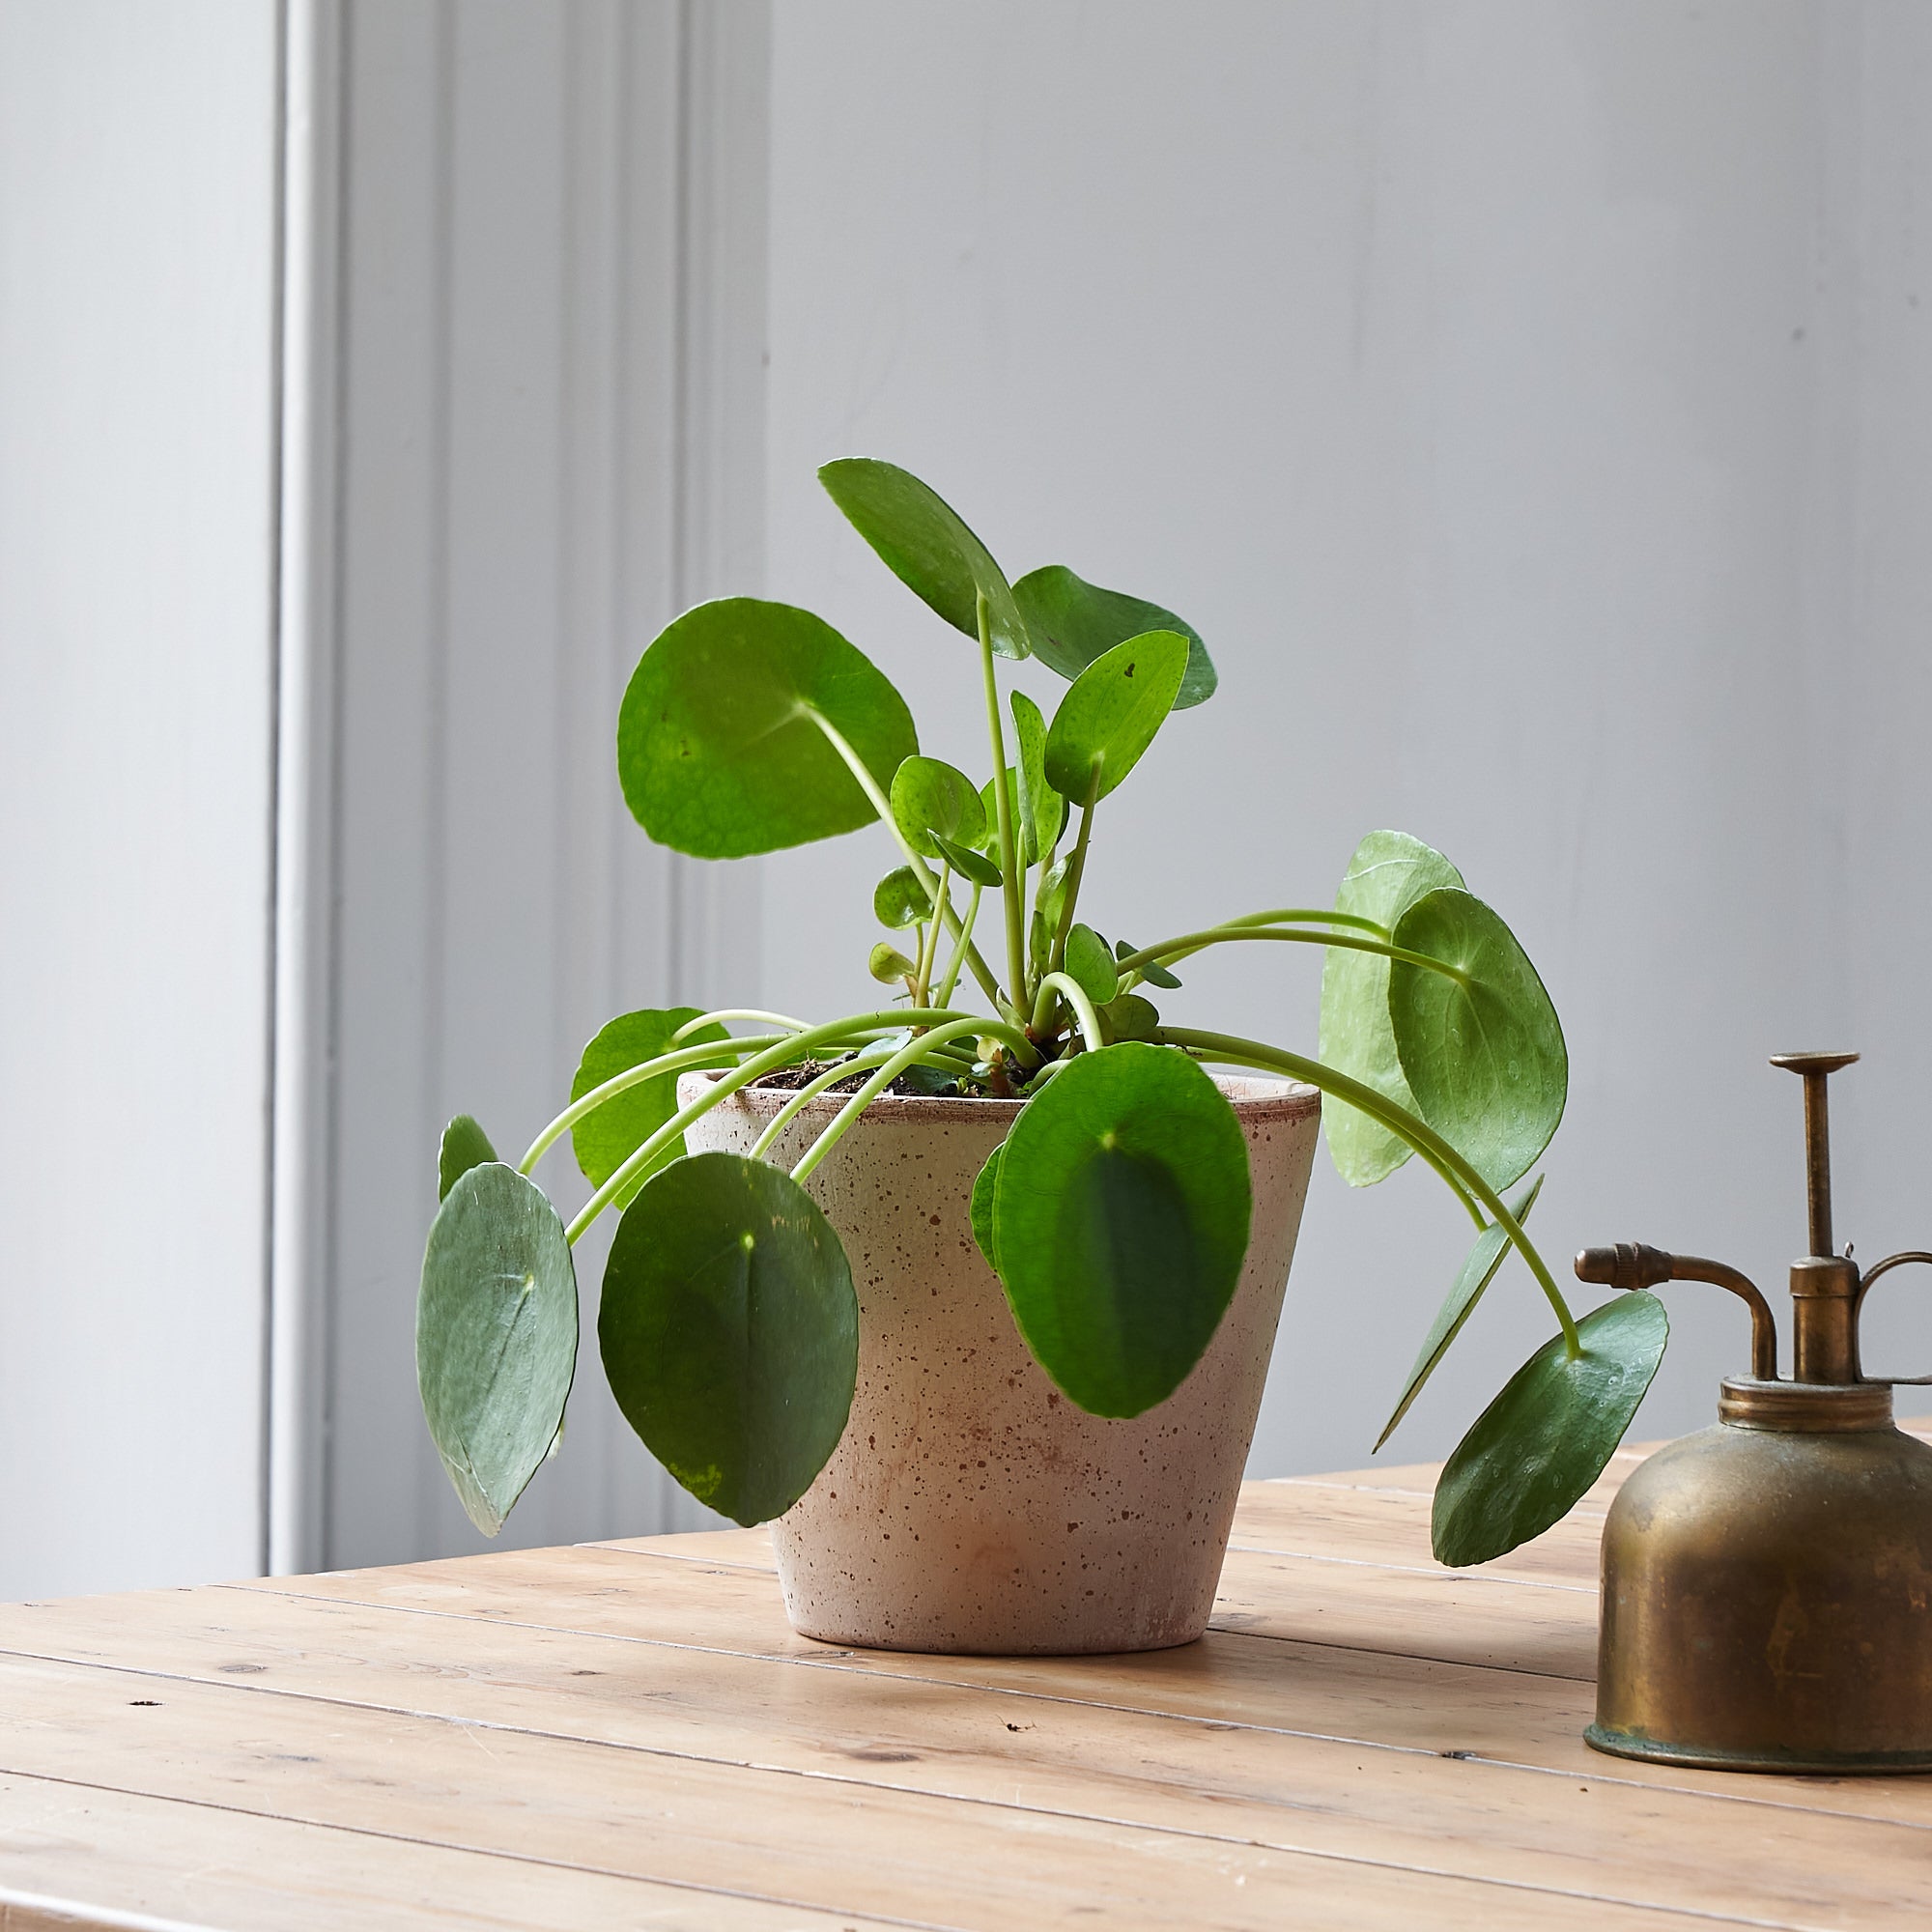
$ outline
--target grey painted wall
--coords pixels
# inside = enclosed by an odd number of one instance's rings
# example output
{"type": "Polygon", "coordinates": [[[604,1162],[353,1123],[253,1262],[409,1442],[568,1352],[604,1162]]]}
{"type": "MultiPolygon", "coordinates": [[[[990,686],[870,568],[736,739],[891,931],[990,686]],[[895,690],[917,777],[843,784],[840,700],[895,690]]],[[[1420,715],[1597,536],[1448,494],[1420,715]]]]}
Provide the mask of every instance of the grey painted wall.
{"type": "MultiPolygon", "coordinates": [[[[1790,1044],[1848,1037],[1874,1057],[1842,1083],[1843,1229],[1865,1249],[1923,1240],[1914,854],[1924,815],[1924,373],[1913,205],[1925,194],[1925,16],[1906,8],[1773,4],[976,6],[853,0],[779,12],[774,58],[768,589],[829,615],[900,681],[933,752],[983,769],[971,654],[875,565],[811,480],[829,455],[886,454],[932,479],[1015,570],[1056,559],[1187,612],[1217,652],[1222,695],[1179,719],[1104,814],[1091,901],[1102,928],[1141,935],[1331,891],[1360,832],[1392,823],[1440,844],[1517,926],[1566,1015],[1574,1086],[1536,1222],[1551,1252],[1632,1236],[1732,1257],[1775,1283],[1803,1236],[1797,1089],[1763,1060],[1790,1044]]],[[[1354,1196],[1321,1161],[1253,1466],[1261,1473],[1362,1462],[1465,1240],[1460,1212],[1421,1171],[1354,1196]]],[[[836,1009],[862,990],[864,890],[892,861],[880,836],[767,862],[765,995],[784,1009],[836,1009]]],[[[1506,1276],[1397,1439],[1403,1457],[1440,1455],[1549,1321],[1521,1270],[1506,1276]]],[[[1198,964],[1173,1006],[1293,1041],[1314,1038],[1317,962],[1272,952],[1198,964]]],[[[1741,1318],[1695,1288],[1672,1295],[1678,1342],[1639,1426],[1662,1434],[1709,1419],[1717,1375],[1745,1361],[1741,1318]]],[[[1900,1352],[1932,1359],[1932,1321],[1901,1319],[1900,1352]]]]}
{"type": "MultiPolygon", "coordinates": [[[[264,1361],[272,1353],[275,1560],[351,1563],[473,1547],[417,1423],[408,1340],[437,1125],[464,1106],[517,1145],[551,1110],[584,1034],[619,1007],[700,995],[832,1011],[867,997],[867,892],[891,856],[879,833],[742,867],[692,867],[653,852],[621,812],[608,753],[617,692],[656,626],[697,596],[756,588],[822,610],[915,700],[928,750],[980,765],[971,657],[870,559],[811,481],[829,455],[891,455],[942,487],[1015,570],[1052,558],[1173,603],[1209,636],[1225,681],[1106,810],[1093,902],[1103,925],[1144,937],[1249,905],[1328,894],[1362,830],[1397,823],[1444,846],[1522,933],[1567,1017],[1575,1080],[1537,1222],[1551,1251],[1625,1235],[1724,1253],[1772,1280],[1802,1234],[1797,1096],[1764,1054],[1846,1037],[1874,1056],[1840,1087],[1840,1224],[1865,1253],[1921,1240],[1922,899],[1932,415],[1918,210],[1932,185],[1932,17],[1907,0],[1323,0],[1084,7],[1067,0],[289,0],[289,250],[277,251],[275,11],[200,0],[167,17],[89,0],[0,1],[0,1201],[26,1241],[1,1303],[0,1447],[14,1469],[0,1593],[185,1579],[255,1567],[264,1526],[264,1361]],[[281,965],[270,1055],[268,957],[278,554],[282,595],[281,965]],[[281,542],[275,543],[275,277],[289,268],[281,542]],[[107,1194],[95,1179],[105,1122],[127,1154],[107,1194]]],[[[1265,1471],[1360,1461],[1463,1243],[1460,1214],[1419,1172],[1352,1196],[1321,1163],[1255,1463],[1265,1471]]],[[[586,1373],[567,1442],[509,1532],[526,1543],[694,1521],[586,1373]]],[[[1505,1279],[1398,1440],[1403,1457],[1439,1454],[1548,1321],[1521,1275],[1505,1279]]],[[[1317,965],[1271,954],[1200,964],[1174,1009],[1312,1041],[1317,965]]],[[[1745,1341],[1732,1310],[1683,1290],[1676,1349],[1641,1427],[1694,1427],[1745,1341]]],[[[1932,1368],[1932,1321],[1903,1280],[1880,1310],[1874,1356],[1932,1368]]]]}

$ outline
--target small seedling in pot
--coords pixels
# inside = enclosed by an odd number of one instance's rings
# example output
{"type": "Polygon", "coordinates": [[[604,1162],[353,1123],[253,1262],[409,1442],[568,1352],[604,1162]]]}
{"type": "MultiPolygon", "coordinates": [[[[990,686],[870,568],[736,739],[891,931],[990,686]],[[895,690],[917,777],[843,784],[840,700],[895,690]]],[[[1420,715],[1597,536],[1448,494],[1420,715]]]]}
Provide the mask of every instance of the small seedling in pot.
{"type": "Polygon", "coordinates": [[[847,1256],[804,1183],[877,1095],[895,1089],[1025,1100],[972,1193],[970,1223],[1029,1350],[1068,1398],[1098,1416],[1133,1417],[1170,1397],[1199,1359],[1234,1295],[1249,1239],[1250,1185],[1245,1140],[1208,1066],[1257,1070],[1319,1087],[1332,1158],[1350,1184],[1373,1185],[1418,1154],[1467,1211],[1477,1234],[1382,1435],[1394,1429],[1514,1248],[1546,1296],[1559,1327],[1472,1427],[1443,1471],[1433,1519],[1436,1554],[1456,1565],[1492,1558],[1554,1523],[1594,1481],[1627,1428],[1666,1342],[1662,1306],[1644,1292],[1621,1296],[1578,1321],[1524,1228],[1541,1179],[1515,1193],[1557,1128],[1568,1086],[1564,1036],[1539,976],[1506,925],[1437,851],[1398,832],[1372,832],[1355,851],[1332,906],[1272,905],[1145,945],[1105,937],[1088,914],[1096,825],[1172,716],[1212,696],[1217,677],[1201,637],[1171,611],[1048,565],[1011,582],[965,523],[922,481],[885,462],[846,460],[820,470],[825,489],[880,558],[976,655],[991,774],[984,781],[922,753],[909,709],[882,671],[825,621],[785,604],[737,597],[701,605],[674,620],[642,654],[619,710],[616,761],[626,802],[653,839],[695,858],[743,858],[882,825],[898,848],[871,906],[890,939],[854,938],[883,992],[862,1011],[815,1022],[759,1010],[642,1010],[612,1019],[585,1048],[567,1104],[511,1166],[467,1116],[446,1130],[418,1309],[418,1366],[425,1414],[452,1482],[477,1526],[493,1534],[559,1437],[579,1340],[573,1244],[607,1211],[619,1215],[603,1282],[598,1342],[612,1394],[648,1447],[694,1495],[746,1524],[779,1516],[804,1493],[839,1441],[855,1385],[859,1316],[847,1256]],[[1313,1055],[1170,1017],[1189,958],[1224,946],[1313,947],[1323,955],[1319,1049],[1313,1055]],[[785,1068],[796,1088],[751,1155],[685,1151],[685,1132],[709,1107],[785,1068]],[[594,1191],[568,1224],[530,1176],[566,1134],[594,1191]],[[849,1094],[788,1173],[759,1157],[817,1094],[849,1094]],[[1052,716],[1001,681],[1001,665],[1033,656],[1068,682],[1052,716]],[[717,1076],[680,1106],[677,1076],[696,1068],[717,1076]]]}

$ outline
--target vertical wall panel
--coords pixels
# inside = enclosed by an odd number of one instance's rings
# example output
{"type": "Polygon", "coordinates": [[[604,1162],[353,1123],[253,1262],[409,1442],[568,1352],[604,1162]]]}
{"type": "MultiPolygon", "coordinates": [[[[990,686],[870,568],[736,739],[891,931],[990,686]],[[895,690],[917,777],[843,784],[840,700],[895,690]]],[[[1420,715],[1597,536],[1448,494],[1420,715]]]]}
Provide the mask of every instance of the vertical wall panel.
{"type": "Polygon", "coordinates": [[[0,1210],[10,1235],[0,1303],[0,1597],[195,1581],[255,1570],[261,1562],[275,534],[278,9],[245,0],[159,9],[124,0],[0,0],[0,1210]]]}
{"type": "MultiPolygon", "coordinates": [[[[700,593],[717,546],[754,569],[761,525],[762,9],[732,9],[726,33],[706,9],[604,0],[465,7],[445,0],[357,1],[347,13],[344,237],[342,661],[332,1275],[328,1285],[327,1561],[356,1564],[475,1546],[419,1423],[412,1350],[416,1268],[434,1203],[436,1135],[452,1112],[473,1111],[511,1159],[564,1100],[582,1042],[612,1013],[707,991],[755,995],[755,924],[735,977],[717,972],[716,951],[755,917],[754,880],[688,883],[627,817],[611,755],[618,700],[637,655],[681,602],[700,593]],[[720,237],[714,180],[721,150],[732,225],[720,237]],[[689,302],[683,265],[695,252],[704,272],[689,302]],[[708,400],[695,429],[681,400],[695,389],[708,400]]],[[[579,1245],[585,1347],[563,1454],[533,1485],[505,1537],[534,1544],[699,1520],[621,1423],[595,1361],[595,1290],[608,1232],[579,1245]]],[[[562,1148],[544,1174],[567,1212],[587,1194],[562,1148]]]]}

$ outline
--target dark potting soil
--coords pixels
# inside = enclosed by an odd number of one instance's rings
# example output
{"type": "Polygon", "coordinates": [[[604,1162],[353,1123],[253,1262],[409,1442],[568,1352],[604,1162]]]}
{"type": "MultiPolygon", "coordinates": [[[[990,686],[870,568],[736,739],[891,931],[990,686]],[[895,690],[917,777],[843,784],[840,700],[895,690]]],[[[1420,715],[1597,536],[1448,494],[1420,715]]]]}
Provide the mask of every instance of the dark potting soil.
{"type": "MultiPolygon", "coordinates": [[[[912,1067],[894,1080],[884,1091],[889,1094],[904,1096],[956,1096],[967,1091],[957,1081],[925,1067],[912,1067]]],[[[806,1061],[769,1072],[751,1084],[755,1089],[795,1091],[828,1069],[833,1063],[806,1061]]],[[[855,1094],[875,1067],[863,1067],[821,1091],[828,1095],[855,1094]]]]}

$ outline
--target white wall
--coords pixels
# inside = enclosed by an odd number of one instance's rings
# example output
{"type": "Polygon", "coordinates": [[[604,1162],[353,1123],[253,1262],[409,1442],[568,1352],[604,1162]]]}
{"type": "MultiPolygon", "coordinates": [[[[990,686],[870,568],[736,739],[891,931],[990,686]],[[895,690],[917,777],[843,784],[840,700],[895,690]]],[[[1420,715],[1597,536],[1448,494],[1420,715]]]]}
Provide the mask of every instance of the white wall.
{"type": "MultiPolygon", "coordinates": [[[[829,455],[887,454],[930,477],[1016,570],[1056,558],[1186,611],[1215,647],[1223,695],[1179,720],[1104,816],[1092,902],[1103,925],[1143,938],[1248,905],[1328,895],[1360,831],[1393,822],[1440,843],[1519,927],[1567,1017],[1574,1093],[1537,1220],[1550,1251],[1633,1235],[1731,1256],[1772,1285],[1802,1234],[1797,1094],[1764,1054],[1848,1037],[1873,1059],[1839,1083],[1840,1228],[1867,1255],[1915,1241],[1931,1046],[1916,999],[1932,923],[1921,902],[1931,419],[1919,207],[1932,181],[1932,20],[1911,0],[1315,0],[1079,6],[1068,0],[290,0],[279,995],[269,1052],[276,514],[276,8],[0,0],[0,1191],[19,1239],[0,1312],[0,1450],[17,1476],[0,1522],[0,1594],[208,1577],[262,1560],[265,1353],[275,1348],[275,1560],[348,1564],[473,1547],[418,1423],[409,1339],[438,1126],[461,1106],[515,1146],[553,1110],[584,1034],[624,1006],[710,996],[833,1011],[867,999],[868,887],[892,857],[879,834],[743,867],[695,867],[653,851],[621,811],[609,758],[616,696],[642,643],[683,603],[761,586],[838,621],[913,698],[928,750],[980,766],[972,654],[878,569],[811,481],[829,455]]],[[[1351,1196],[1321,1164],[1255,1466],[1304,1469],[1361,1460],[1463,1244],[1462,1221],[1421,1173],[1351,1196]]],[[[526,1543],[696,1520],[615,1417],[588,1356],[566,1449],[512,1522],[526,1543]]],[[[1404,1457],[1439,1454],[1548,1322],[1520,1274],[1501,1285],[1398,1441],[1404,1457]]],[[[1311,1042],[1317,965],[1273,955],[1199,963],[1170,1011],[1311,1042]]],[[[1745,1345],[1741,1319],[1685,1288],[1674,1353],[1640,1427],[1694,1427],[1745,1345]]],[[[1886,1362],[1932,1368],[1926,1300],[1901,1280],[1877,1321],[1886,1362]]]]}
{"type": "Polygon", "coordinates": [[[126,0],[0,0],[0,1214],[9,1232],[0,1310],[0,1597],[187,1581],[253,1572],[261,1565],[274,576],[277,10],[250,0],[199,0],[163,9],[126,0]]]}
{"type": "MultiPolygon", "coordinates": [[[[1775,1288],[1803,1236],[1798,1089],[1765,1055],[1851,1034],[1874,1060],[1843,1079],[1844,1235],[1906,1243],[1921,1191],[1914,852],[1923,817],[1924,541],[1918,241],[1908,223],[1928,180],[1923,14],[1798,4],[1220,4],[1208,8],[842,0],[778,10],[774,63],[768,587],[838,622],[912,699],[926,749],[983,770],[972,653],[882,571],[814,486],[817,463],[855,452],[903,461],[950,496],[1013,571],[1055,559],[1186,612],[1216,652],[1221,696],[1180,718],[1101,819],[1091,903],[1102,929],[1146,937],[1250,907],[1328,896],[1360,832],[1392,823],[1440,844],[1517,926],[1567,1019],[1573,1094],[1536,1222],[1549,1252],[1631,1236],[1731,1257],[1775,1288]],[[1883,293],[1852,301],[1849,225],[1883,293]],[[1864,916],[1857,945],[1829,923],[1853,905],[1864,916]],[[1849,409],[1877,440],[1848,450],[1849,409]]],[[[1261,1472],[1362,1462],[1466,1239],[1461,1214],[1420,1171],[1352,1196],[1321,1161],[1254,1464],[1261,1472]]],[[[881,834],[768,863],[765,995],[783,1009],[842,1010],[865,998],[866,888],[892,861],[881,834]]],[[[1402,1457],[1438,1456],[1550,1322],[1521,1271],[1506,1276],[1397,1441],[1402,1457]]],[[[1169,1010],[1303,1044],[1315,1037],[1317,961],[1270,954],[1197,964],[1169,1010]]],[[[1742,1316],[1696,1287],[1671,1293],[1678,1342],[1639,1426],[1661,1435],[1709,1420],[1717,1376],[1745,1362],[1742,1316]]]]}

